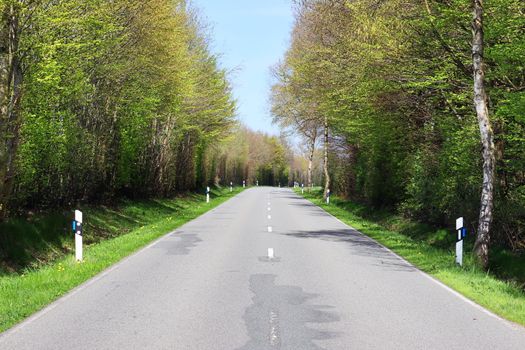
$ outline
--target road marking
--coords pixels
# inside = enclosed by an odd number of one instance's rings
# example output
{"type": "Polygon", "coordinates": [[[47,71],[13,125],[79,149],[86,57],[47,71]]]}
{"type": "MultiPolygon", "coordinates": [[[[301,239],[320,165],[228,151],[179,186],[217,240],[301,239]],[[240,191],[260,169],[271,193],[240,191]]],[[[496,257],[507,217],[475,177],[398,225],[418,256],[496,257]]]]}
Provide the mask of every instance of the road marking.
{"type": "Polygon", "coordinates": [[[272,226],[268,226],[268,232],[272,232],[273,228],[272,230],[272,226]]]}
{"type": "Polygon", "coordinates": [[[279,323],[279,315],[278,311],[271,310],[270,313],[269,322],[270,326],[269,339],[270,345],[273,347],[280,347],[279,323]]]}
{"type": "Polygon", "coordinates": [[[271,202],[268,202],[268,206],[272,205],[271,204],[271,202]]]}
{"type": "Polygon", "coordinates": [[[271,208],[269,207],[266,209],[269,211],[271,211],[271,208]]]}
{"type": "Polygon", "coordinates": [[[269,215],[267,217],[269,221],[271,219],[271,215],[269,215]]]}
{"type": "Polygon", "coordinates": [[[273,259],[274,257],[274,249],[272,248],[268,248],[268,257],[269,259],[273,259]]]}

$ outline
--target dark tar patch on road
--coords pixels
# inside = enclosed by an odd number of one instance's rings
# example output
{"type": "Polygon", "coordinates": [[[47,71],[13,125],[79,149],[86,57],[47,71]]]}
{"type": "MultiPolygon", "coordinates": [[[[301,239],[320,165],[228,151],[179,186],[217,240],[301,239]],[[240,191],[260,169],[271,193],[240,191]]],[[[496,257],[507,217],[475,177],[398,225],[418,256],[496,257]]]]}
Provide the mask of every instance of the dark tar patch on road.
{"type": "Polygon", "coordinates": [[[282,261],[280,257],[275,257],[271,258],[267,256],[261,256],[257,258],[259,259],[258,260],[262,262],[274,262],[274,263],[282,261]]]}
{"type": "Polygon", "coordinates": [[[176,240],[163,240],[154,245],[153,248],[157,249],[161,249],[165,250],[168,255],[185,255],[189,254],[190,250],[202,241],[196,234],[183,234],[179,236],[172,236],[179,238],[176,240]]]}
{"type": "Polygon", "coordinates": [[[250,277],[250,289],[254,293],[253,304],[247,308],[243,317],[246,325],[250,341],[237,350],[287,349],[316,350],[323,350],[313,341],[333,338],[337,336],[335,332],[320,331],[310,327],[316,324],[335,322],[340,320],[339,316],[332,311],[333,307],[325,305],[313,305],[308,302],[319,295],[304,292],[302,288],[295,286],[275,285],[276,276],[268,274],[257,274],[250,277]]]}

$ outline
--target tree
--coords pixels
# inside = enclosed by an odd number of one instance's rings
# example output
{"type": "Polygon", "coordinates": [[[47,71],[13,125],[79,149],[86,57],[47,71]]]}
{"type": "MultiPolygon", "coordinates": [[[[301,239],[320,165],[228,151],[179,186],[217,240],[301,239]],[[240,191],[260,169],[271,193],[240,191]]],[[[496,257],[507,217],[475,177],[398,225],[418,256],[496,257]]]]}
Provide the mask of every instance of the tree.
{"type": "Polygon", "coordinates": [[[479,125],[482,147],[483,145],[483,179],[478,229],[474,249],[477,257],[480,263],[484,268],[488,267],[490,236],[490,228],[493,218],[494,181],[495,171],[495,158],[494,135],[489,115],[488,106],[488,99],[485,88],[484,48],[483,17],[483,0],[473,0],[473,13],[472,30],[473,34],[472,49],[474,81],[474,102],[479,125]]]}
{"type": "Polygon", "coordinates": [[[48,1],[24,0],[1,1],[0,57],[0,212],[4,215],[28,208],[52,208],[68,206],[78,202],[111,201],[122,195],[137,197],[168,196],[180,191],[191,190],[212,180],[215,167],[214,152],[235,131],[235,104],[228,79],[228,72],[219,67],[216,56],[209,49],[210,34],[196,11],[183,0],[82,0],[48,1]]]}
{"type": "Polygon", "coordinates": [[[20,109],[22,94],[23,73],[20,49],[20,37],[26,18],[21,13],[28,11],[26,1],[6,0],[0,4],[0,109],[0,219],[6,215],[7,203],[13,187],[15,172],[15,158],[19,143],[20,115],[20,109]]]}
{"type": "MultiPolygon", "coordinates": [[[[441,1],[302,0],[296,2],[296,19],[290,46],[282,62],[285,79],[280,79],[271,94],[289,97],[272,98],[276,114],[291,115],[290,110],[278,106],[295,105],[307,98],[318,118],[319,131],[325,135],[325,117],[328,122],[330,144],[327,155],[333,190],[369,205],[397,211],[408,217],[445,228],[458,216],[466,216],[469,228],[476,233],[475,253],[479,256],[481,265],[487,267],[489,244],[519,251],[525,247],[525,182],[522,169],[525,165],[525,107],[523,56],[525,52],[525,33],[523,3],[519,0],[496,0],[485,4],[469,0],[441,1]],[[474,7],[474,20],[469,14],[474,7]],[[477,117],[473,113],[473,99],[477,117]]],[[[305,113],[296,113],[304,120],[305,113]]]]}
{"type": "Polygon", "coordinates": [[[308,153],[307,182],[307,187],[311,189],[312,183],[312,173],[313,159],[319,135],[320,124],[315,105],[306,95],[300,92],[305,91],[305,86],[300,86],[297,81],[294,81],[288,64],[283,63],[273,68],[273,75],[277,82],[272,86],[271,101],[271,109],[273,117],[273,122],[278,124],[283,129],[289,130],[304,139],[307,144],[308,153]]]}

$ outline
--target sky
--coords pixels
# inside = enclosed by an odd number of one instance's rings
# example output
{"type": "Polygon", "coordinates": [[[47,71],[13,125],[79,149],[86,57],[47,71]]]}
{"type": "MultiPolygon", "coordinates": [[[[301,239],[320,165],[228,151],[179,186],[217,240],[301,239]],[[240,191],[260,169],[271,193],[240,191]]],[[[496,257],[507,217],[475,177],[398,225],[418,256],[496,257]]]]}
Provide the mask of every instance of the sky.
{"type": "Polygon", "coordinates": [[[268,102],[271,83],[270,68],[282,58],[287,48],[293,23],[293,16],[291,6],[291,0],[193,0],[193,5],[199,9],[201,15],[210,26],[213,44],[212,51],[220,56],[220,63],[223,68],[234,71],[229,75],[233,86],[234,97],[238,100],[238,117],[246,125],[252,129],[273,134],[279,134],[278,126],[272,125],[268,102]]]}

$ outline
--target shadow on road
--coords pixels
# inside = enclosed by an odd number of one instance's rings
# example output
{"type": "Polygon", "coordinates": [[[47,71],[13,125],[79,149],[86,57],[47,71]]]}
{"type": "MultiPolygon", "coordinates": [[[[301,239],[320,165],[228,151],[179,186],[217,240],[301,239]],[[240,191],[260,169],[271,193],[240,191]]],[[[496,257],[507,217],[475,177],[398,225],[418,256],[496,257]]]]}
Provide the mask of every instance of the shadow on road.
{"type": "Polygon", "coordinates": [[[321,230],[295,231],[284,233],[284,235],[303,239],[318,239],[326,241],[346,243],[352,251],[352,254],[360,256],[373,258],[370,262],[371,264],[398,271],[418,271],[415,267],[406,263],[388,250],[370,238],[353,229],[339,229],[335,230],[321,230]]]}

